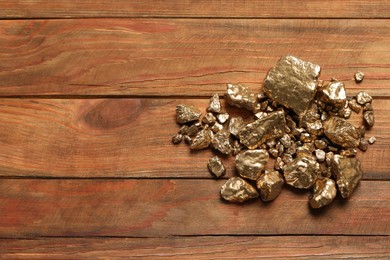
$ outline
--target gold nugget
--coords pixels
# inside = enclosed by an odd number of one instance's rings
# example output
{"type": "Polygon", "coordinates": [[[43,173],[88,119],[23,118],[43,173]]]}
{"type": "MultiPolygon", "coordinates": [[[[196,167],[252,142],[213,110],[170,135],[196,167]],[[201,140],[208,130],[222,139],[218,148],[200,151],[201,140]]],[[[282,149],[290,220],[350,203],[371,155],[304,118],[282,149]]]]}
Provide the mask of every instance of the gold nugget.
{"type": "Polygon", "coordinates": [[[275,199],[281,192],[284,182],[283,178],[278,171],[267,171],[266,169],[265,173],[261,174],[261,175],[257,182],[257,188],[258,188],[260,192],[261,198],[263,201],[270,201],[275,199]]]}
{"type": "Polygon", "coordinates": [[[339,117],[332,116],[327,120],[323,123],[324,129],[324,133],[334,144],[339,145],[345,148],[356,148],[359,144],[359,136],[360,138],[359,132],[354,126],[349,123],[344,119],[339,117]]]}
{"type": "Polygon", "coordinates": [[[239,177],[232,177],[227,180],[227,182],[222,186],[221,190],[221,194],[222,198],[228,201],[233,202],[239,202],[241,203],[250,199],[256,198],[260,196],[259,195],[256,189],[243,179],[239,177]]]}
{"type": "Polygon", "coordinates": [[[297,114],[299,115],[305,112],[305,110],[309,108],[315,96],[317,88],[317,80],[320,73],[320,66],[309,62],[304,61],[292,56],[284,56],[277,62],[276,66],[269,71],[264,81],[264,87],[263,87],[265,94],[273,100],[282,105],[293,110],[297,114]]]}
{"type": "Polygon", "coordinates": [[[228,84],[227,86],[227,90],[225,96],[226,99],[229,104],[240,108],[244,108],[250,111],[252,111],[255,107],[257,100],[257,95],[253,92],[247,87],[240,84],[228,84]]]}
{"type": "Polygon", "coordinates": [[[262,149],[257,149],[259,150],[247,150],[240,153],[236,156],[236,167],[241,177],[247,178],[253,180],[257,180],[260,176],[260,175],[266,164],[269,158],[268,152],[267,151],[262,149]]]}
{"type": "Polygon", "coordinates": [[[225,174],[226,170],[222,162],[218,156],[215,156],[209,160],[207,165],[210,172],[217,178],[218,178],[225,174]]]}
{"type": "Polygon", "coordinates": [[[219,97],[219,96],[216,92],[210,100],[209,106],[208,106],[207,110],[208,112],[219,113],[221,112],[221,105],[219,97]]]}
{"type": "Polygon", "coordinates": [[[317,95],[321,101],[322,101],[336,108],[341,108],[345,106],[346,102],[346,94],[344,86],[345,85],[341,82],[337,81],[333,81],[325,85],[318,90],[317,95]]]}
{"type": "Polygon", "coordinates": [[[320,168],[318,163],[315,157],[311,155],[306,154],[302,154],[289,163],[284,167],[284,175],[286,183],[296,188],[303,189],[307,189],[313,186],[317,178],[320,173],[320,168]]]}
{"type": "Polygon", "coordinates": [[[248,147],[250,149],[254,149],[258,147],[265,142],[270,139],[279,139],[284,135],[285,131],[285,125],[286,123],[283,111],[271,112],[268,116],[266,116],[261,118],[245,126],[239,131],[238,136],[240,139],[241,143],[248,147]]]}
{"type": "Polygon", "coordinates": [[[309,201],[311,207],[314,208],[320,208],[324,206],[328,205],[333,201],[336,196],[337,191],[335,182],[331,179],[329,178],[326,178],[322,179],[318,179],[315,183],[313,191],[315,193],[311,195],[309,201]]]}
{"type": "Polygon", "coordinates": [[[200,149],[204,149],[208,148],[212,141],[213,137],[213,132],[209,129],[204,129],[198,132],[198,133],[193,140],[190,146],[190,149],[194,149],[196,150],[200,149]]]}
{"type": "Polygon", "coordinates": [[[334,155],[331,161],[331,167],[332,173],[335,177],[340,192],[343,198],[347,198],[350,197],[363,175],[360,166],[360,161],[356,158],[344,157],[340,155],[334,155]]]}
{"type": "Polygon", "coordinates": [[[199,119],[201,115],[201,111],[197,108],[193,106],[184,104],[178,104],[176,108],[176,117],[177,123],[182,124],[189,122],[194,121],[199,119]]]}
{"type": "Polygon", "coordinates": [[[230,154],[231,150],[231,144],[230,133],[227,131],[222,130],[222,131],[217,132],[213,137],[212,142],[212,147],[217,150],[224,154],[230,154]]]}

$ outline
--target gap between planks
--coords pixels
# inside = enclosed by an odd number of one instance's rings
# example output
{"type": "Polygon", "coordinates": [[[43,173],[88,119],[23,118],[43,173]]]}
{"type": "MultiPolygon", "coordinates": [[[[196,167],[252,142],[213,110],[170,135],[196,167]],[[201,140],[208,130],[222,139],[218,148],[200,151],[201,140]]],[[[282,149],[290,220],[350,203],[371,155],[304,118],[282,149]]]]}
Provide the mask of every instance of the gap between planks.
{"type": "MultiPolygon", "coordinates": [[[[155,99],[157,100],[162,99],[193,100],[198,99],[202,99],[209,100],[212,96],[198,96],[194,95],[188,96],[181,96],[163,95],[159,96],[143,95],[102,95],[85,95],[79,94],[81,95],[27,95],[5,96],[0,96],[1,99],[155,99]]],[[[373,95],[369,93],[372,98],[377,99],[390,99],[390,95],[373,95]]],[[[219,99],[224,100],[223,93],[216,93],[221,95],[219,99]]],[[[348,97],[352,97],[354,95],[348,95],[348,97]]]]}
{"type": "Polygon", "coordinates": [[[233,17],[225,16],[217,17],[209,16],[205,17],[189,16],[166,16],[168,17],[160,16],[133,16],[129,17],[125,16],[109,16],[101,17],[97,16],[91,17],[57,17],[53,16],[51,17],[40,17],[20,18],[16,17],[12,18],[0,18],[0,21],[27,21],[29,20],[34,21],[57,20],[93,20],[100,19],[98,20],[115,19],[122,19],[143,20],[147,19],[154,20],[214,20],[268,20],[272,19],[283,20],[350,20],[389,20],[390,17],[285,17],[281,16],[267,17],[258,17],[254,16],[246,17],[233,17]]]}
{"type": "MultiPolygon", "coordinates": [[[[107,177],[76,177],[56,176],[54,177],[49,175],[47,176],[41,175],[43,176],[33,176],[35,175],[27,176],[14,176],[11,175],[7,176],[0,176],[0,180],[146,180],[202,180],[217,180],[211,176],[209,177],[202,177],[196,176],[192,177],[186,176],[180,177],[174,176],[176,177],[170,177],[166,176],[160,177],[133,177],[129,176],[123,177],[119,176],[107,177]]],[[[383,181],[385,182],[390,181],[390,175],[388,180],[386,177],[379,179],[362,179],[365,181],[383,181]]],[[[230,176],[223,176],[217,179],[220,180],[227,180],[230,176]]]]}
{"type": "Polygon", "coordinates": [[[195,238],[214,238],[223,237],[240,238],[244,237],[263,238],[271,238],[275,237],[286,238],[302,238],[316,236],[316,237],[333,238],[341,237],[352,238],[368,238],[372,237],[385,238],[390,237],[390,234],[381,234],[377,235],[369,234],[364,235],[348,234],[314,234],[310,235],[304,234],[246,234],[235,234],[209,234],[205,235],[201,234],[185,235],[178,235],[156,236],[117,236],[113,235],[97,236],[65,236],[67,235],[59,236],[37,236],[33,238],[17,237],[13,238],[7,237],[0,237],[0,241],[3,240],[18,240],[22,241],[45,240],[57,240],[66,239],[75,240],[79,239],[96,240],[119,239],[117,240],[126,239],[138,239],[142,240],[155,239],[166,239],[195,238]]]}

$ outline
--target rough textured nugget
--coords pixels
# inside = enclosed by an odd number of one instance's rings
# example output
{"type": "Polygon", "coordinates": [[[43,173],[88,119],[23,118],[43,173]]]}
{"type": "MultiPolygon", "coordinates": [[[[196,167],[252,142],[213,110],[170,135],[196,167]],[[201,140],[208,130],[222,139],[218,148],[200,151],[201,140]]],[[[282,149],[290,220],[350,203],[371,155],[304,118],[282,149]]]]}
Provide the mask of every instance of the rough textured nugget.
{"type": "Polygon", "coordinates": [[[320,66],[309,62],[304,61],[292,56],[284,56],[277,62],[276,66],[269,71],[264,81],[263,89],[266,95],[278,103],[288,108],[292,109],[295,113],[299,115],[305,112],[309,107],[315,96],[317,88],[317,80],[320,74],[320,66]]]}

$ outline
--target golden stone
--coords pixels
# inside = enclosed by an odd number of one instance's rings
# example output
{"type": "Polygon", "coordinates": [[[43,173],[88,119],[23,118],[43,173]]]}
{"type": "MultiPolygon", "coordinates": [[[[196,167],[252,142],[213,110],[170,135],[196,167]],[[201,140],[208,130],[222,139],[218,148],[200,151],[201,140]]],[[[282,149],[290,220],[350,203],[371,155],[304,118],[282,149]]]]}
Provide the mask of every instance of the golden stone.
{"type": "Polygon", "coordinates": [[[257,102],[257,98],[256,94],[252,92],[249,88],[240,84],[228,84],[227,86],[227,90],[225,94],[226,99],[229,104],[240,108],[244,108],[251,111],[254,109],[257,102]]]}
{"type": "Polygon", "coordinates": [[[350,197],[363,175],[360,166],[360,162],[357,158],[353,158],[345,157],[335,154],[331,160],[331,167],[332,173],[335,177],[338,188],[343,198],[347,198],[350,197]]]}
{"type": "Polygon", "coordinates": [[[196,120],[198,120],[199,119],[201,115],[201,111],[197,108],[193,106],[184,104],[178,104],[176,108],[176,117],[177,123],[182,124],[196,120]]]}
{"type": "Polygon", "coordinates": [[[236,167],[240,176],[249,179],[253,180],[257,180],[260,177],[261,173],[269,159],[269,156],[267,151],[262,149],[257,149],[259,150],[247,150],[240,153],[236,156],[236,167]]]}
{"type": "Polygon", "coordinates": [[[299,115],[305,112],[305,110],[309,108],[315,96],[317,88],[317,79],[320,74],[320,66],[304,61],[292,56],[284,56],[277,62],[276,66],[269,71],[264,81],[264,85],[263,89],[266,95],[273,100],[282,105],[293,110],[297,114],[299,115]]]}
{"type": "Polygon", "coordinates": [[[296,158],[291,162],[287,164],[284,168],[284,175],[286,183],[296,188],[303,189],[307,189],[313,186],[317,178],[320,173],[320,168],[318,163],[315,157],[311,155],[306,154],[302,154],[296,158]]]}
{"type": "Polygon", "coordinates": [[[258,147],[265,142],[270,139],[278,139],[284,135],[285,131],[285,125],[286,123],[283,111],[276,111],[278,112],[273,112],[266,116],[246,125],[239,131],[238,136],[240,138],[240,142],[250,149],[254,149],[258,147]]]}
{"type": "Polygon", "coordinates": [[[210,99],[210,102],[208,107],[207,110],[208,112],[219,113],[221,112],[221,105],[220,101],[219,96],[216,92],[210,99]]]}
{"type": "Polygon", "coordinates": [[[214,176],[218,178],[225,174],[226,170],[222,162],[218,156],[214,156],[209,160],[207,165],[209,170],[214,176]]]}
{"type": "Polygon", "coordinates": [[[212,147],[217,150],[224,154],[230,154],[231,150],[231,146],[230,133],[227,131],[219,131],[213,136],[212,143],[212,147]]]}
{"type": "Polygon", "coordinates": [[[313,188],[314,194],[311,195],[309,201],[311,207],[314,208],[320,208],[330,204],[334,199],[336,197],[337,191],[335,182],[331,179],[329,178],[326,178],[322,179],[317,179],[313,188]]]}
{"type": "Polygon", "coordinates": [[[208,148],[212,141],[213,137],[213,132],[209,129],[204,129],[198,132],[198,133],[193,140],[190,146],[190,149],[204,149],[208,148]]]}
{"type": "Polygon", "coordinates": [[[325,136],[326,135],[334,144],[339,145],[345,148],[356,148],[359,144],[359,136],[360,138],[359,132],[354,126],[349,123],[344,119],[339,117],[332,116],[323,123],[325,136]]]}
{"type": "Polygon", "coordinates": [[[357,71],[354,76],[356,82],[359,83],[363,80],[365,75],[364,74],[363,72],[359,71],[357,71]]]}
{"type": "Polygon", "coordinates": [[[257,182],[257,187],[260,192],[261,199],[264,201],[270,201],[275,199],[281,192],[284,182],[283,178],[279,172],[277,171],[267,171],[266,169],[265,173],[261,174],[261,175],[257,182]]]}
{"type": "Polygon", "coordinates": [[[341,82],[337,81],[333,81],[325,85],[318,90],[317,95],[319,99],[319,100],[336,108],[343,108],[346,103],[346,94],[344,86],[345,85],[341,82]]]}
{"type": "Polygon", "coordinates": [[[231,202],[237,202],[241,203],[250,199],[256,198],[260,196],[256,189],[243,179],[239,177],[232,177],[227,180],[227,181],[222,187],[220,192],[223,199],[224,199],[231,202]]]}

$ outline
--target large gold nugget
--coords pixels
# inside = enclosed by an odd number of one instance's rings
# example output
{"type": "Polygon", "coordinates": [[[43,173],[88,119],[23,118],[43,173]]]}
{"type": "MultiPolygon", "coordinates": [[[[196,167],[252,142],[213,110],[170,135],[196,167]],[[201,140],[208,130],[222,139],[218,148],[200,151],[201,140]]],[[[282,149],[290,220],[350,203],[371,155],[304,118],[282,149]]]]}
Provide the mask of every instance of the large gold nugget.
{"type": "Polygon", "coordinates": [[[265,142],[270,139],[278,139],[284,135],[285,131],[285,125],[286,123],[283,111],[277,111],[270,114],[244,126],[239,132],[238,135],[240,142],[250,149],[254,149],[256,148],[265,142]]]}
{"type": "Polygon", "coordinates": [[[177,123],[182,124],[196,120],[198,120],[201,115],[201,111],[197,108],[193,106],[184,104],[178,104],[176,107],[176,117],[177,123]]]}
{"type": "Polygon", "coordinates": [[[265,173],[261,174],[261,175],[257,182],[257,188],[258,188],[260,192],[261,198],[263,201],[270,201],[275,199],[281,192],[284,182],[283,178],[278,171],[267,171],[266,169],[265,173]]]}
{"type": "Polygon", "coordinates": [[[239,177],[232,177],[227,180],[227,182],[222,186],[221,190],[221,194],[222,198],[228,201],[233,202],[239,202],[241,203],[250,199],[257,198],[259,195],[256,189],[243,179],[239,177]]]}
{"type": "Polygon", "coordinates": [[[247,150],[240,153],[236,156],[236,165],[238,172],[240,175],[242,177],[253,180],[257,180],[260,177],[261,173],[265,166],[269,158],[268,152],[267,151],[263,149],[258,149],[260,150],[247,150]]]}
{"type": "Polygon", "coordinates": [[[331,161],[331,169],[332,173],[335,177],[338,188],[343,198],[347,198],[350,197],[363,175],[360,166],[360,161],[356,158],[345,157],[338,155],[334,155],[331,161]]]}
{"type": "Polygon", "coordinates": [[[355,148],[359,145],[359,141],[360,135],[358,130],[344,119],[339,117],[332,116],[327,120],[323,123],[324,131],[325,135],[335,144],[339,145],[345,148],[355,148]]]}
{"type": "Polygon", "coordinates": [[[257,102],[257,98],[256,94],[252,92],[249,88],[240,84],[228,84],[227,86],[227,90],[225,94],[226,99],[229,104],[240,108],[244,108],[252,112],[257,102]]]}
{"type": "Polygon", "coordinates": [[[315,157],[311,155],[307,154],[302,154],[304,155],[299,156],[285,166],[284,171],[284,175],[286,183],[296,188],[303,189],[307,189],[313,186],[320,172],[320,167],[315,157]]]}
{"type": "Polygon", "coordinates": [[[286,107],[292,109],[296,114],[300,115],[305,112],[305,110],[309,108],[311,103],[315,96],[317,85],[317,79],[320,74],[320,66],[304,61],[292,56],[284,56],[277,62],[276,66],[269,71],[264,81],[263,89],[266,95],[276,102],[281,104],[286,107]]]}
{"type": "Polygon", "coordinates": [[[332,179],[326,178],[322,179],[318,179],[315,183],[314,188],[313,190],[315,192],[310,197],[309,203],[312,208],[320,208],[329,204],[333,201],[336,196],[337,192],[336,186],[335,182],[332,179]]]}

